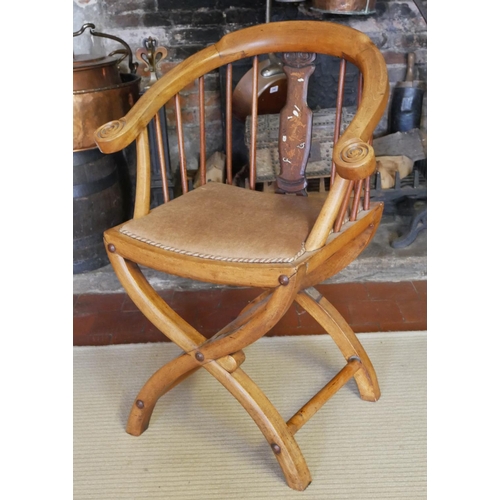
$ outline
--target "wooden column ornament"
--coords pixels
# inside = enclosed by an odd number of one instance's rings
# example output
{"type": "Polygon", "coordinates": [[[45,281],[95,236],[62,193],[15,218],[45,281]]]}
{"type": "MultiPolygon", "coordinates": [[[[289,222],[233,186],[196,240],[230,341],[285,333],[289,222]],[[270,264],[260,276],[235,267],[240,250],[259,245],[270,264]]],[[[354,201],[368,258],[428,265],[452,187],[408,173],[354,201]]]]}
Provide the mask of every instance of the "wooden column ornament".
{"type": "Polygon", "coordinates": [[[288,90],[287,101],[280,114],[279,143],[278,147],[280,158],[280,173],[277,179],[277,193],[292,193],[307,196],[306,190],[307,182],[305,175],[305,169],[309,158],[312,130],[312,120],[313,114],[307,103],[307,94],[309,78],[315,70],[314,61],[316,57],[316,53],[302,53],[283,53],[284,64],[283,68],[288,78],[288,90]]]}

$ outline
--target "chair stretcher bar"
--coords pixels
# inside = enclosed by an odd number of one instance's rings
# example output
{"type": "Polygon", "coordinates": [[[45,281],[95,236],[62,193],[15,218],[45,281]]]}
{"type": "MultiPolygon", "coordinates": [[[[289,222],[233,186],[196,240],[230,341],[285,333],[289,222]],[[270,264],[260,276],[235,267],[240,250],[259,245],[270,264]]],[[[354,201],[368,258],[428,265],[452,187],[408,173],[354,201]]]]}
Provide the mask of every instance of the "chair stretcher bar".
{"type": "Polygon", "coordinates": [[[347,364],[312,398],[292,417],[287,421],[287,427],[293,435],[337,392],[352,378],[357,371],[361,368],[362,364],[359,358],[354,356],[349,359],[347,364]]]}

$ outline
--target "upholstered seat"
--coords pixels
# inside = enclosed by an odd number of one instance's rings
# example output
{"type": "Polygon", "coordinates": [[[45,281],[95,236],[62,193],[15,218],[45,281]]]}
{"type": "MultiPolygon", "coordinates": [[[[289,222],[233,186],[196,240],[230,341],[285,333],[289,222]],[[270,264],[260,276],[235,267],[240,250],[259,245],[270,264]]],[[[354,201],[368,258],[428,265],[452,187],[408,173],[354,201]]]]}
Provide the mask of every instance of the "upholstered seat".
{"type": "Polygon", "coordinates": [[[324,197],[278,196],[219,183],[211,182],[154,209],[146,216],[129,221],[121,227],[120,232],[128,236],[165,250],[201,258],[232,262],[291,263],[305,252],[304,243],[316,220],[324,202],[324,197]]]}

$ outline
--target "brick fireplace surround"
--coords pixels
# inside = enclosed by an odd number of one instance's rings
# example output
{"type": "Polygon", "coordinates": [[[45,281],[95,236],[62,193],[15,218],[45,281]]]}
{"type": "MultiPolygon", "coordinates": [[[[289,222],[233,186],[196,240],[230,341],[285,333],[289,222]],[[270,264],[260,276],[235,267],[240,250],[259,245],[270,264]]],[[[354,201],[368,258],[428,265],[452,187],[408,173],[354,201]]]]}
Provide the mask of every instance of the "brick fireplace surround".
{"type": "MultiPolygon", "coordinates": [[[[87,22],[95,23],[97,30],[120,37],[128,43],[134,52],[150,35],[169,51],[161,66],[162,73],[203,47],[215,42],[227,33],[243,27],[265,22],[265,0],[77,0],[73,2],[74,32],[87,22]]],[[[385,227],[369,252],[362,272],[347,274],[338,281],[326,283],[317,287],[341,312],[356,332],[425,330],[427,326],[425,257],[426,253],[425,231],[408,249],[388,250],[391,232],[403,220],[388,216],[385,227]],[[377,263],[377,255],[383,259],[377,263]]],[[[272,0],[271,21],[294,19],[318,19],[346,24],[367,34],[380,49],[386,60],[391,86],[404,79],[406,71],[406,54],[413,51],[416,56],[416,79],[427,81],[427,26],[413,1],[377,0],[375,14],[367,16],[344,16],[312,12],[310,2],[284,3],[272,0]]],[[[115,278],[108,266],[97,271],[74,276],[74,345],[101,345],[123,343],[164,341],[164,337],[141,314],[118,286],[107,284],[115,278]]],[[[161,284],[161,293],[175,310],[204,335],[210,336],[227,323],[257,294],[257,290],[231,290],[235,298],[230,303],[226,299],[228,289],[171,284],[167,277],[161,284]]],[[[272,331],[271,335],[321,334],[320,327],[297,306],[293,306],[272,331]]],[[[214,151],[221,148],[221,134],[209,132],[211,124],[214,131],[220,130],[221,107],[216,78],[212,85],[206,86],[208,110],[207,114],[209,143],[207,149],[214,151]]],[[[195,87],[183,93],[182,109],[185,127],[190,128],[190,118],[197,103],[195,87]]],[[[382,136],[387,130],[387,111],[375,133],[382,136]]],[[[424,108],[422,125],[426,126],[426,113],[424,108]]]]}

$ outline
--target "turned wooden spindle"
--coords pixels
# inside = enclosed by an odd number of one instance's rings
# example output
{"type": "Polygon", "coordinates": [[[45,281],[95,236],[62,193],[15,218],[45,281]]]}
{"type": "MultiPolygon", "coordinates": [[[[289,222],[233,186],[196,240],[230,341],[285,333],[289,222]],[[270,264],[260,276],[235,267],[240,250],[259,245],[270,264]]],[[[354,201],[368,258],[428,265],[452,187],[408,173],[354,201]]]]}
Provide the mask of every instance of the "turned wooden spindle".
{"type": "Polygon", "coordinates": [[[206,136],[205,113],[205,84],[203,76],[198,79],[199,83],[199,109],[200,131],[200,175],[201,185],[206,184],[206,136]]]}
{"type": "Polygon", "coordinates": [[[160,169],[162,188],[165,203],[169,201],[168,184],[166,164],[166,158],[163,140],[163,135],[159,113],[154,115],[154,125],[157,147],[160,169]]]}
{"type": "Polygon", "coordinates": [[[177,93],[175,96],[175,101],[176,123],[178,141],[179,159],[179,164],[181,180],[182,190],[183,194],[188,193],[187,170],[187,163],[185,153],[184,135],[183,130],[181,107],[180,99],[180,95],[177,93]]]}
{"type": "Polygon", "coordinates": [[[250,189],[255,190],[256,178],[256,165],[257,143],[258,113],[258,57],[254,55],[253,62],[252,87],[251,135],[250,158],[250,166],[249,179],[250,189]]]}
{"type": "Polygon", "coordinates": [[[233,148],[232,141],[232,116],[233,112],[232,107],[233,95],[232,85],[233,65],[228,63],[226,74],[226,145],[226,182],[231,185],[233,181],[232,168],[232,152],[233,148]]]}
{"type": "MultiPolygon", "coordinates": [[[[336,144],[340,136],[342,117],[343,100],[345,84],[346,64],[346,60],[342,58],[340,62],[339,75],[339,81],[337,90],[336,109],[335,124],[333,141],[333,145],[336,144]]],[[[334,180],[336,173],[336,166],[332,155],[332,164],[330,182],[330,187],[333,187],[334,180]]]]}

